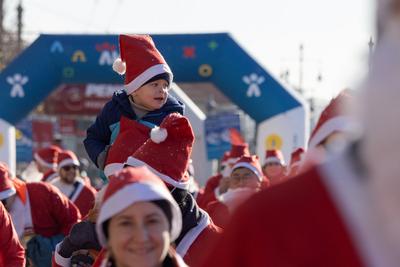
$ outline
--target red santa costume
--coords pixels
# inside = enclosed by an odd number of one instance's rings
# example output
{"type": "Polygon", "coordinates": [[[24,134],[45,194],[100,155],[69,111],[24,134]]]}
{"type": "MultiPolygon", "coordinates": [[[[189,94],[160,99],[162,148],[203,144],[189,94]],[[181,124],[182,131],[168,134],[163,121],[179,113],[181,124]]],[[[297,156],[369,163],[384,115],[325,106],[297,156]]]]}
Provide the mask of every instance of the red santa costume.
{"type": "MultiPolygon", "coordinates": [[[[326,169],[312,169],[296,178],[263,191],[252,198],[232,217],[232,224],[226,230],[226,235],[218,246],[217,250],[213,252],[208,263],[217,266],[351,266],[362,266],[359,255],[351,241],[350,234],[344,223],[344,218],[336,207],[332,193],[340,193],[339,188],[328,188],[327,178],[331,183],[342,178],[344,173],[339,177],[331,177],[331,174],[326,173],[326,169]]],[[[351,183],[358,182],[356,178],[351,183]]],[[[344,183],[347,178],[340,180],[344,183]]]]}
{"type": "MultiPolygon", "coordinates": [[[[56,187],[76,205],[80,211],[83,218],[88,214],[89,210],[93,208],[96,192],[94,188],[88,185],[85,180],[80,177],[75,177],[75,181],[71,184],[64,182],[59,176],[52,180],[51,184],[56,187]]],[[[70,165],[79,166],[80,164],[75,154],[72,151],[66,150],[60,153],[58,157],[58,172],[62,168],[70,165]]]]}
{"type": "Polygon", "coordinates": [[[383,1],[377,3],[380,11],[389,14],[389,18],[380,20],[383,24],[379,42],[372,60],[372,65],[361,103],[361,122],[364,129],[361,141],[353,144],[341,154],[285,183],[261,192],[252,198],[238,210],[233,219],[234,224],[227,229],[225,236],[204,266],[328,266],[379,266],[390,267],[398,266],[400,261],[400,214],[398,210],[400,181],[399,177],[400,169],[399,159],[400,149],[398,139],[400,132],[398,121],[400,114],[399,98],[400,34],[400,16],[393,2],[383,1]]]}
{"type": "Polygon", "coordinates": [[[188,119],[176,113],[168,115],[163,121],[160,126],[152,129],[151,136],[133,155],[128,158],[126,164],[135,167],[145,166],[162,179],[173,192],[174,197],[180,206],[183,214],[183,229],[181,234],[176,241],[176,252],[183,257],[186,263],[190,266],[199,266],[206,254],[205,247],[208,252],[216,240],[221,229],[213,224],[208,214],[198,207],[194,199],[187,191],[189,183],[186,173],[194,140],[194,135],[188,119]]]}
{"type": "Polygon", "coordinates": [[[219,186],[221,181],[223,177],[229,177],[232,167],[239,158],[244,155],[251,155],[248,148],[248,144],[243,143],[241,144],[232,144],[231,150],[229,152],[225,152],[223,157],[221,160],[221,169],[222,169],[221,173],[216,175],[209,178],[206,184],[203,196],[198,202],[199,206],[202,208],[207,208],[208,204],[218,200],[220,193],[219,186]]]}
{"type": "MultiPolygon", "coordinates": [[[[182,227],[182,216],[178,205],[173,198],[163,181],[151,172],[146,167],[132,168],[130,167],[116,173],[109,178],[111,178],[104,195],[96,225],[97,236],[100,243],[103,247],[107,247],[108,243],[108,238],[104,230],[104,223],[109,220],[115,215],[134,204],[138,202],[144,202],[159,200],[165,200],[169,204],[172,215],[170,221],[170,239],[172,243],[179,235],[182,227]]],[[[185,267],[187,266],[179,255],[175,251],[171,246],[168,255],[174,267],[185,267]]],[[[110,260],[110,255],[103,250],[97,259],[93,266],[113,266],[110,260]]],[[[53,262],[53,266],[70,266],[70,259],[63,258],[57,253],[53,262]]]]}
{"type": "MultiPolygon", "coordinates": [[[[328,153],[327,149],[338,149],[333,146],[327,147],[322,146],[328,138],[336,133],[347,134],[351,133],[355,126],[355,120],[351,117],[348,109],[343,107],[349,106],[349,104],[353,99],[349,91],[344,89],[338,96],[331,100],[327,107],[322,112],[315,127],[312,132],[309,141],[309,147],[307,151],[304,155],[300,166],[299,171],[303,172],[315,165],[324,162],[328,153]]],[[[340,140],[336,140],[335,145],[340,147],[340,140]]]]}
{"type": "Polygon", "coordinates": [[[58,155],[62,150],[57,146],[52,146],[46,147],[38,150],[34,153],[33,157],[35,161],[39,166],[40,164],[40,169],[48,169],[44,173],[41,179],[41,181],[45,182],[49,182],[57,176],[57,171],[56,173],[58,159],[58,155]]]}
{"type": "Polygon", "coordinates": [[[105,165],[104,172],[107,177],[118,171],[122,169],[128,157],[134,153],[145,141],[149,138],[151,129],[145,125],[134,120],[131,120],[123,116],[122,116],[120,120],[120,131],[116,139],[108,151],[106,160],[105,165]]]}
{"type": "Polygon", "coordinates": [[[1,235],[0,242],[0,266],[14,267],[18,267],[25,266],[25,253],[24,249],[20,243],[18,236],[15,230],[10,216],[4,207],[2,203],[0,203],[0,237],[1,235]]]}
{"type": "Polygon", "coordinates": [[[32,233],[46,237],[51,237],[60,234],[67,235],[72,225],[79,221],[80,217],[79,211],[74,204],[67,199],[58,189],[46,183],[41,182],[35,183],[25,183],[15,178],[11,178],[8,169],[4,164],[0,164],[0,200],[7,199],[16,194],[15,199],[12,204],[9,211],[13,221],[18,236],[21,237],[26,233],[32,233]]]}
{"type": "MultiPolygon", "coordinates": [[[[223,228],[230,222],[231,216],[238,206],[244,202],[259,190],[251,188],[243,187],[239,187],[241,188],[230,189],[219,197],[219,201],[215,201],[208,204],[206,211],[209,213],[213,221],[217,225],[223,228]]],[[[234,165],[232,168],[232,172],[238,168],[246,168],[252,171],[258,177],[260,184],[265,182],[265,177],[262,172],[260,164],[257,156],[242,156],[234,165]]]]}
{"type": "Polygon", "coordinates": [[[208,178],[208,179],[206,184],[204,190],[203,194],[196,199],[197,204],[198,202],[199,207],[203,208],[203,209],[207,207],[208,203],[212,202],[217,200],[217,196],[219,196],[218,188],[219,186],[220,181],[222,178],[222,174],[218,174],[208,178]]]}

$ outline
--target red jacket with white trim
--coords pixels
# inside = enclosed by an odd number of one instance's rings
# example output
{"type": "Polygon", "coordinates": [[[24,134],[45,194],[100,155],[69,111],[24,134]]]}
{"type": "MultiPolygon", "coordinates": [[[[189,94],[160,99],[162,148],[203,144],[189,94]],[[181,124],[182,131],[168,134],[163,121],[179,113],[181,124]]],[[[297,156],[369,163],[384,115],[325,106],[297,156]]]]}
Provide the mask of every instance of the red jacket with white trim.
{"type": "Polygon", "coordinates": [[[20,244],[18,236],[13,226],[12,221],[10,216],[2,204],[0,202],[0,266],[14,267],[18,267],[25,266],[25,251],[21,244],[20,244]]]}
{"type": "Polygon", "coordinates": [[[77,207],[55,187],[49,184],[41,182],[36,183],[28,183],[26,184],[29,196],[34,233],[46,237],[50,237],[59,234],[67,235],[74,224],[80,220],[81,216],[77,207]]]}
{"type": "Polygon", "coordinates": [[[329,190],[323,182],[323,179],[318,169],[314,168],[309,171],[293,179],[265,190],[255,195],[239,208],[232,218],[231,223],[225,230],[225,234],[209,257],[203,266],[235,267],[250,266],[266,266],[285,267],[292,266],[359,267],[363,266],[360,255],[352,239],[349,231],[339,211],[331,197],[329,190]]]}

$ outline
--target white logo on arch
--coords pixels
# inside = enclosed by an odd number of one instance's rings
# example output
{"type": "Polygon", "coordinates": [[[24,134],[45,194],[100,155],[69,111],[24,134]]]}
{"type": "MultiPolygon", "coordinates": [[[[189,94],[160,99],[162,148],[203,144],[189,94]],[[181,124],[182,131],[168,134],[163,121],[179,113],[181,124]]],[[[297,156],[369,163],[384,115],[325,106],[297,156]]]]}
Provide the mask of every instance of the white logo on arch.
{"type": "Polygon", "coordinates": [[[8,76],[6,79],[9,84],[12,85],[11,91],[10,92],[10,96],[13,98],[19,97],[22,98],[25,96],[24,88],[23,87],[29,80],[29,78],[18,73],[17,73],[12,76],[8,76]]]}
{"type": "Polygon", "coordinates": [[[114,61],[118,58],[118,53],[117,51],[113,51],[105,50],[101,52],[99,59],[99,65],[103,66],[104,65],[112,65],[114,61]]]}
{"type": "Polygon", "coordinates": [[[251,73],[251,74],[246,76],[246,75],[242,77],[243,82],[247,84],[248,85],[247,92],[246,94],[248,98],[253,97],[260,97],[261,95],[261,91],[259,86],[265,81],[265,78],[262,76],[260,76],[255,73],[251,73]]]}

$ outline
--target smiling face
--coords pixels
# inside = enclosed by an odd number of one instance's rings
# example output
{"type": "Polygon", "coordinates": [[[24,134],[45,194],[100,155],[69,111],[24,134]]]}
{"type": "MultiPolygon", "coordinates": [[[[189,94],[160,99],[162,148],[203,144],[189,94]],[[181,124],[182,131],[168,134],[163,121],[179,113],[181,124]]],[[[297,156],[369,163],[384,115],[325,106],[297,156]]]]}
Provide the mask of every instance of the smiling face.
{"type": "Polygon", "coordinates": [[[146,84],[141,87],[132,93],[131,95],[135,103],[149,110],[155,110],[160,108],[166,103],[168,95],[169,85],[167,81],[163,79],[159,79],[152,82],[146,84]]]}
{"type": "Polygon", "coordinates": [[[247,168],[243,167],[240,167],[233,170],[231,175],[229,179],[230,180],[229,189],[246,188],[256,189],[260,188],[261,184],[261,183],[258,177],[254,172],[247,168]]]}
{"type": "Polygon", "coordinates": [[[150,202],[138,202],[131,205],[111,218],[108,230],[109,235],[108,246],[115,261],[117,266],[130,267],[130,266],[151,267],[157,267],[161,266],[163,261],[167,254],[171,242],[169,230],[169,224],[166,216],[162,210],[156,205],[150,202]]]}
{"type": "Polygon", "coordinates": [[[285,166],[281,165],[280,163],[272,162],[270,163],[268,163],[263,166],[263,171],[264,175],[268,177],[271,181],[273,183],[277,182],[280,179],[284,176],[285,172],[285,166]]]}
{"type": "Polygon", "coordinates": [[[73,184],[78,176],[79,176],[79,167],[75,165],[68,165],[60,168],[59,173],[60,179],[65,183],[69,184],[73,184]]]}

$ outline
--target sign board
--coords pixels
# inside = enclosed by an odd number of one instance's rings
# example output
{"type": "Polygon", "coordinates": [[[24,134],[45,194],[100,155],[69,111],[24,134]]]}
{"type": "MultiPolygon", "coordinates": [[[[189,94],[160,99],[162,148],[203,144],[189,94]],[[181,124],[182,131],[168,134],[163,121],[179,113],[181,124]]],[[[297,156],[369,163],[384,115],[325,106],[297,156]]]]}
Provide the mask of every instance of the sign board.
{"type": "Polygon", "coordinates": [[[111,99],[114,92],[123,88],[123,84],[63,84],[44,101],[44,109],[47,113],[61,115],[66,114],[70,115],[73,114],[77,115],[82,114],[93,115],[97,115],[106,103],[111,99]]]}
{"type": "Polygon", "coordinates": [[[219,114],[207,117],[205,121],[205,138],[206,142],[207,152],[208,159],[220,159],[223,155],[224,152],[230,150],[231,146],[230,133],[230,129],[234,128],[240,131],[240,118],[238,114],[227,113],[219,114]]]}
{"type": "Polygon", "coordinates": [[[32,129],[32,121],[27,119],[25,119],[21,121],[16,125],[16,154],[17,162],[24,162],[28,163],[32,160],[33,150],[32,129]]]}

